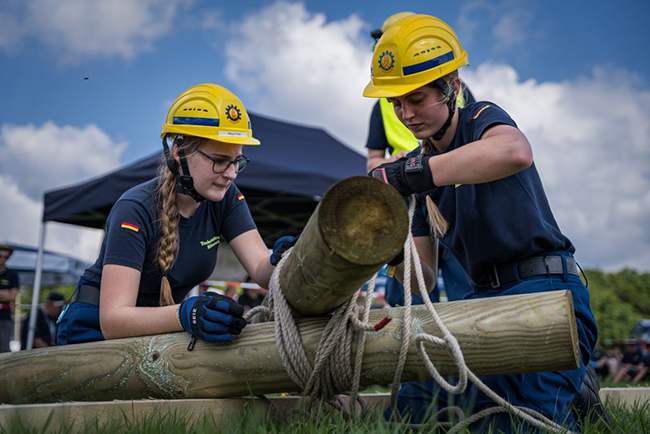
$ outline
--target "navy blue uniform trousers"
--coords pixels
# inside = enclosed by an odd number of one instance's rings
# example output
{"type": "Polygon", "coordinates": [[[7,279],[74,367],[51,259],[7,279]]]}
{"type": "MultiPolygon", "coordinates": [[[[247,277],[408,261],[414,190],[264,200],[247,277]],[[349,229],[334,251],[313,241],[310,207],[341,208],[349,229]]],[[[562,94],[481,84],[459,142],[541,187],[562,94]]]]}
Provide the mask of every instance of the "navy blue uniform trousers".
{"type": "MultiPolygon", "coordinates": [[[[575,429],[575,422],[571,411],[571,405],[584,377],[585,365],[589,360],[597,339],[597,329],[595,319],[591,311],[589,294],[579,277],[570,275],[535,276],[505,285],[497,289],[476,290],[465,299],[473,299],[561,290],[570,290],[572,294],[577,325],[581,363],[579,369],[567,371],[480,377],[483,382],[500,396],[508,400],[511,404],[531,408],[558,422],[575,429]]],[[[471,383],[462,395],[451,397],[432,380],[417,382],[405,382],[399,392],[397,405],[400,415],[410,417],[411,423],[421,423],[439,410],[451,404],[464,408],[466,412],[473,413],[497,405],[471,383]]],[[[518,421],[513,419],[510,414],[504,413],[486,419],[469,428],[476,432],[483,432],[490,423],[499,429],[509,432],[518,421]]],[[[391,408],[385,414],[389,418],[391,408]]],[[[568,252],[561,255],[571,256],[568,252]]]]}

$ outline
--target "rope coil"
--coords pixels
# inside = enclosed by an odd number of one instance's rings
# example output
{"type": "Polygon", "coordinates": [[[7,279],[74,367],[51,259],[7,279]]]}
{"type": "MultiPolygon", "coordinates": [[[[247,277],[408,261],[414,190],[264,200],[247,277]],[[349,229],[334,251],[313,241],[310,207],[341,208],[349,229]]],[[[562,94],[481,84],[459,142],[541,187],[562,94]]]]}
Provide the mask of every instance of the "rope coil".
{"type": "MultiPolygon", "coordinates": [[[[357,305],[358,291],[334,312],[322,334],[312,367],[302,344],[297,326],[288,303],[281,290],[279,279],[280,272],[293,248],[286,251],[272,274],[268,294],[269,299],[268,306],[260,306],[250,310],[246,316],[247,320],[259,313],[275,323],[275,336],[283,366],[290,377],[302,390],[301,395],[316,398],[321,397],[348,418],[356,416],[356,402],[361,403],[361,416],[365,415],[367,407],[359,395],[360,377],[366,334],[380,330],[390,321],[390,316],[375,324],[369,324],[369,315],[377,274],[372,277],[369,283],[364,306],[360,313],[357,305]],[[357,336],[357,349],[354,360],[354,368],[350,364],[351,346],[355,333],[357,336]],[[350,396],[350,409],[346,408],[344,402],[338,395],[347,391],[350,396]]],[[[565,428],[530,408],[514,406],[496,394],[467,367],[458,341],[446,327],[429,298],[421,265],[411,230],[416,201],[413,195],[408,203],[409,229],[404,248],[404,309],[402,327],[402,340],[391,390],[391,406],[398,420],[403,421],[397,410],[397,397],[407,356],[411,331],[411,281],[414,263],[418,288],[428,312],[444,338],[425,333],[419,333],[413,338],[416,348],[429,374],[446,391],[453,394],[464,393],[469,380],[498,405],[488,408],[466,418],[462,409],[455,407],[442,408],[433,418],[434,422],[441,426],[451,427],[447,434],[455,434],[483,418],[497,413],[510,412],[535,427],[560,433],[573,434],[565,428]],[[444,379],[426,353],[425,344],[441,346],[448,351],[458,369],[458,382],[454,385],[444,379]],[[450,422],[437,422],[439,417],[452,411],[460,421],[454,425],[450,422]]]]}

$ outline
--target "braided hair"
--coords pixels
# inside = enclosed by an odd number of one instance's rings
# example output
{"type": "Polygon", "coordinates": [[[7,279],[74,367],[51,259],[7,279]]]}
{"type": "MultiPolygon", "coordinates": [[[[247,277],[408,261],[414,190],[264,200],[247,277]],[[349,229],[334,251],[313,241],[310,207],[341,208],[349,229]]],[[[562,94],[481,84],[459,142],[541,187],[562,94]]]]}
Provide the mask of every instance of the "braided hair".
{"type": "MultiPolygon", "coordinates": [[[[160,307],[175,304],[172,294],[171,286],[169,282],[168,273],[175,261],[179,250],[178,227],[180,215],[177,203],[177,181],[175,176],[168,167],[165,158],[158,166],[158,180],[157,191],[159,196],[160,212],[160,218],[159,237],[157,253],[157,262],[162,275],[159,301],[160,307]]],[[[207,143],[207,139],[190,136],[185,136],[179,147],[183,149],[186,156],[191,155],[207,143]]]]}

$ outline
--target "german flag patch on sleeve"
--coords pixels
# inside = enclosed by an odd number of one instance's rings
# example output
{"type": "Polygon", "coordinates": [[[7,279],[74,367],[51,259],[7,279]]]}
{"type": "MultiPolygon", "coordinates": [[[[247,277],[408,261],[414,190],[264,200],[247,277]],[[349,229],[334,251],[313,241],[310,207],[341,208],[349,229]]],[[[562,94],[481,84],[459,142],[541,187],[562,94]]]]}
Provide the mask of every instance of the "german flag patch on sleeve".
{"type": "Polygon", "coordinates": [[[472,119],[473,120],[477,119],[482,112],[486,109],[490,107],[490,106],[491,105],[487,104],[483,106],[477,111],[477,112],[472,119]]]}
{"type": "Polygon", "coordinates": [[[133,224],[126,222],[122,222],[121,227],[122,228],[130,230],[136,232],[136,233],[139,232],[139,227],[133,224]]]}
{"type": "Polygon", "coordinates": [[[240,193],[237,197],[237,199],[241,201],[242,200],[244,199],[244,195],[240,193]]]}

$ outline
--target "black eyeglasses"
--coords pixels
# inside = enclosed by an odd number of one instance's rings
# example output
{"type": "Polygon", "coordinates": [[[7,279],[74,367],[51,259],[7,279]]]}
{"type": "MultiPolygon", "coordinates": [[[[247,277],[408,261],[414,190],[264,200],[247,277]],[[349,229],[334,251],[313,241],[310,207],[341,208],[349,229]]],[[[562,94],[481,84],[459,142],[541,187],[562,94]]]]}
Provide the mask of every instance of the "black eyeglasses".
{"type": "Polygon", "coordinates": [[[213,163],[212,169],[215,174],[225,173],[229,168],[231,164],[234,165],[235,171],[236,173],[240,173],[247,165],[250,161],[246,156],[242,155],[238,156],[235,160],[231,160],[227,158],[223,157],[212,157],[200,150],[198,150],[198,154],[199,153],[213,163]]]}

